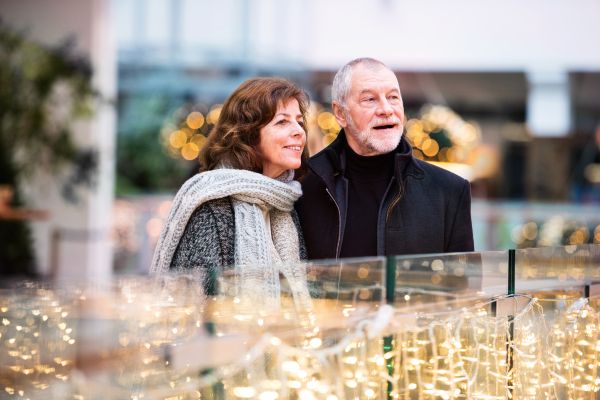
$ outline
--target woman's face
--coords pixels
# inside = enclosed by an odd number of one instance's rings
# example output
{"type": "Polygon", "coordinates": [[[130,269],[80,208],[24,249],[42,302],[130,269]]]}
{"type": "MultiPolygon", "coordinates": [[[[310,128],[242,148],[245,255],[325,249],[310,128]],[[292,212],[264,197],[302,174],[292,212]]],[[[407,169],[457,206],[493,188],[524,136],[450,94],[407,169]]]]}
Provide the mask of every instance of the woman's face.
{"type": "Polygon", "coordinates": [[[301,157],[306,141],[306,137],[303,127],[303,119],[299,108],[299,104],[296,99],[292,99],[284,105],[280,105],[277,110],[275,117],[265,126],[260,130],[260,139],[259,148],[265,158],[263,162],[263,175],[272,178],[276,178],[288,169],[296,169],[300,167],[301,163],[301,157]]]}

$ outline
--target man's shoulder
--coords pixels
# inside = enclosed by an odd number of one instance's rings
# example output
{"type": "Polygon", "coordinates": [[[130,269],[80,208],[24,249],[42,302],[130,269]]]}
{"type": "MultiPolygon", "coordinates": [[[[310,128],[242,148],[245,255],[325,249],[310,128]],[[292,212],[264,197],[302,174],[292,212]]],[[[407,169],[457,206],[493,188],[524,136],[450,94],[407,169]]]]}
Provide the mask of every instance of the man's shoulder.
{"type": "Polygon", "coordinates": [[[414,158],[414,162],[425,172],[425,176],[426,180],[433,181],[441,184],[453,186],[462,186],[469,183],[468,181],[460,176],[436,165],[414,158]]]}
{"type": "Polygon", "coordinates": [[[301,185],[303,194],[300,199],[301,200],[304,198],[311,197],[318,193],[325,193],[326,190],[326,186],[324,182],[315,172],[311,170],[303,180],[301,181],[301,185]]]}

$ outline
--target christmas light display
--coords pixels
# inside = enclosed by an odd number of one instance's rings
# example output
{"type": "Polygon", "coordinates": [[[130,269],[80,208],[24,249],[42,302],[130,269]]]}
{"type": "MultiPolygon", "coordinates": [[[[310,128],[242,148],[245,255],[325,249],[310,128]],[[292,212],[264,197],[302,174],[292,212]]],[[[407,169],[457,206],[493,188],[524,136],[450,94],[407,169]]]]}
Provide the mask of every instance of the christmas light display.
{"type": "Polygon", "coordinates": [[[111,282],[31,283],[0,292],[0,398],[121,399],[335,400],[350,399],[384,400],[465,399],[594,399],[600,388],[598,369],[600,346],[600,296],[594,283],[597,248],[583,248],[537,251],[517,256],[516,284],[496,285],[506,277],[506,252],[397,258],[396,264],[395,288],[386,281],[386,258],[307,263],[307,290],[310,295],[311,307],[298,306],[291,283],[281,277],[280,315],[273,315],[255,306],[237,290],[234,271],[208,278],[200,269],[154,279],[135,277],[114,278],[111,282]],[[517,286],[520,293],[507,294],[517,286]],[[393,296],[385,292],[392,286],[393,296]],[[561,281],[551,276],[566,276],[561,281]]]}

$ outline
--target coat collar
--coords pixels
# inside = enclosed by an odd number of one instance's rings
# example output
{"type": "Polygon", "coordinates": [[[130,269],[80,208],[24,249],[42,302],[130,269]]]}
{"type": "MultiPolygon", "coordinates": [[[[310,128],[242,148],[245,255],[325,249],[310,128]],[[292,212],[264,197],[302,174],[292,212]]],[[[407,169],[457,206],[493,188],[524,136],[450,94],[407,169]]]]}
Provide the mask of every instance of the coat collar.
{"type": "MultiPolygon", "coordinates": [[[[342,129],[335,140],[326,148],[309,159],[308,164],[311,170],[323,179],[328,187],[334,188],[334,176],[340,175],[344,175],[346,163],[345,145],[347,141],[344,130],[342,129]]],[[[403,135],[398,146],[395,150],[395,177],[400,181],[404,178],[410,176],[416,179],[423,179],[425,176],[425,172],[418,164],[415,160],[412,154],[412,148],[403,135]]]]}

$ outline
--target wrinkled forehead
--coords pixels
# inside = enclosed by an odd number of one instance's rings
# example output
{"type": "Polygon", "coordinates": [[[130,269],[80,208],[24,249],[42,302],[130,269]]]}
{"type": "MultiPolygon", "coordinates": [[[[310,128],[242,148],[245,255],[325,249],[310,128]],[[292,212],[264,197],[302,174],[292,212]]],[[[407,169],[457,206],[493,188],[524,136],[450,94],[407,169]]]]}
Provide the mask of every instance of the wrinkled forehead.
{"type": "Polygon", "coordinates": [[[400,94],[399,84],[395,74],[385,66],[379,66],[367,67],[360,65],[355,68],[352,75],[350,95],[358,95],[366,91],[381,92],[389,92],[395,90],[400,94]]]}

